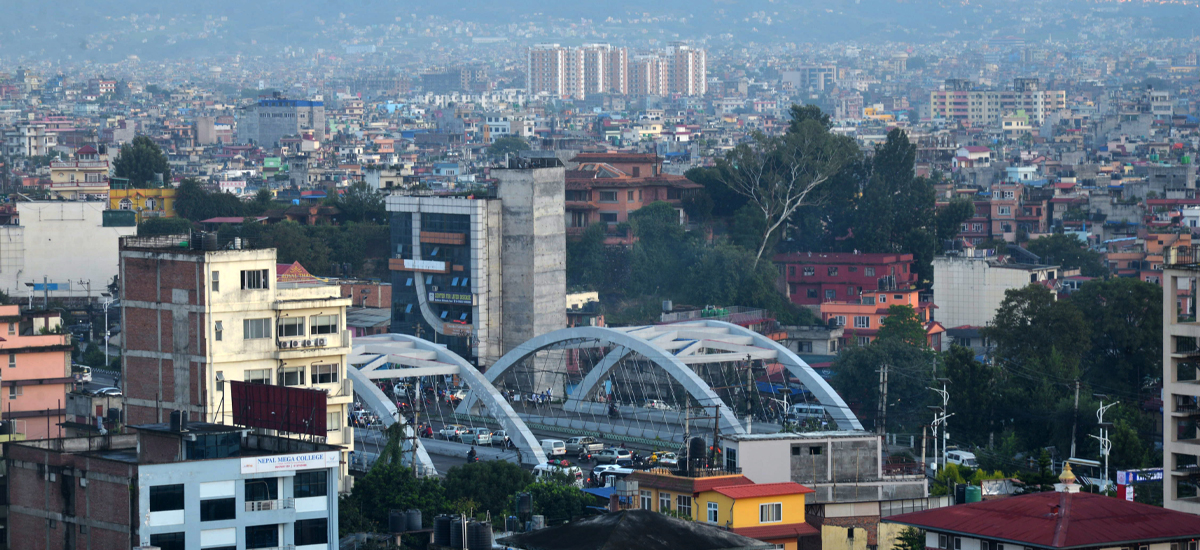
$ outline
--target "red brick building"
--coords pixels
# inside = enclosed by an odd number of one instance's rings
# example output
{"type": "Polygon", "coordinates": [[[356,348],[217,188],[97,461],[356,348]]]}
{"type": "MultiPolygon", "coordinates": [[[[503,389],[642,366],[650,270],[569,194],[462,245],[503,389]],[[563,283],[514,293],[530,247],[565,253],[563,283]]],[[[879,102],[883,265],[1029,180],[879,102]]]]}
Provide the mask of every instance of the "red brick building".
{"type": "Polygon", "coordinates": [[[774,258],[786,280],[788,295],[794,304],[815,306],[828,301],[855,299],[865,290],[909,288],[917,282],[917,274],[912,270],[913,254],[808,253],[777,254],[774,258]]]}
{"type": "Polygon", "coordinates": [[[566,172],[565,191],[566,226],[568,235],[578,235],[594,223],[605,223],[613,230],[617,224],[628,221],[628,214],[652,202],[663,201],[673,204],[679,212],[681,224],[687,221],[681,203],[689,194],[698,192],[704,187],[682,176],[664,173],[662,169],[662,158],[652,154],[614,153],[582,153],[571,159],[579,166],[566,172]]]}

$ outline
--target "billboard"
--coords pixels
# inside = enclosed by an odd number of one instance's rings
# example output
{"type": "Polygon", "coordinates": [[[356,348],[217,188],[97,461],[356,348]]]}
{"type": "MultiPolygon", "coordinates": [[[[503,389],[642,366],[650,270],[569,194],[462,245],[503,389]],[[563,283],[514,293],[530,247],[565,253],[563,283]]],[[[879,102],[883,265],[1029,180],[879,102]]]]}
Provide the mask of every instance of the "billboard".
{"type": "Polygon", "coordinates": [[[468,293],[442,292],[434,292],[428,292],[428,301],[436,303],[450,304],[471,305],[473,304],[472,294],[468,293]]]}
{"type": "Polygon", "coordinates": [[[265,473],[289,470],[303,470],[338,467],[340,460],[340,454],[336,451],[296,454],[265,456],[246,458],[241,458],[241,474],[265,473]]]}
{"type": "Polygon", "coordinates": [[[282,386],[249,383],[238,381],[231,381],[233,424],[243,426],[277,430],[292,433],[326,436],[326,392],[319,390],[312,390],[282,386]]]}
{"type": "Polygon", "coordinates": [[[281,159],[278,157],[265,157],[263,161],[263,165],[264,169],[274,169],[278,170],[281,165],[281,159]]]}

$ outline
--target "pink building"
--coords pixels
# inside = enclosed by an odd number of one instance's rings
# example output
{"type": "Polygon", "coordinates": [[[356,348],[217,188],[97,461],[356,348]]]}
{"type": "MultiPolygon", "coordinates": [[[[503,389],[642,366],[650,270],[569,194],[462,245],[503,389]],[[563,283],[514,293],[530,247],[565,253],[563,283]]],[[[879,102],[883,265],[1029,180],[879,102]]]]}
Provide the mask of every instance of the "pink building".
{"type": "MultiPolygon", "coordinates": [[[[12,426],[11,433],[29,439],[40,439],[62,437],[61,423],[65,421],[65,398],[73,379],[71,371],[71,347],[70,336],[65,334],[41,334],[43,328],[52,329],[62,324],[58,312],[37,312],[22,314],[18,305],[0,305],[0,356],[7,365],[1,365],[0,386],[0,418],[5,428],[12,426]]],[[[7,437],[9,430],[0,430],[0,439],[7,437]]]]}

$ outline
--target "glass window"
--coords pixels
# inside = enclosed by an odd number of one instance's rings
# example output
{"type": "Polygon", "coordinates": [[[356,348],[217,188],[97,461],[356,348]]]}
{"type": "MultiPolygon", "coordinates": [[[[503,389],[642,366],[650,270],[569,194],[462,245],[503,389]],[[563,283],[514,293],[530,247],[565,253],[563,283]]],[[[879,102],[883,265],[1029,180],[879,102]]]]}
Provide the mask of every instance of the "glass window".
{"type": "Polygon", "coordinates": [[[832,300],[836,298],[836,290],[832,289],[829,289],[825,290],[825,299],[828,300],[832,300]]]}
{"type": "Polygon", "coordinates": [[[854,328],[870,328],[870,316],[854,316],[854,328]]]}
{"type": "Polygon", "coordinates": [[[338,315],[318,315],[310,318],[310,334],[314,336],[321,334],[332,334],[337,332],[339,327],[339,320],[338,315]]]}
{"type": "Polygon", "coordinates": [[[875,268],[873,267],[866,267],[865,269],[864,267],[864,272],[865,276],[874,276],[875,274],[875,268]]]}
{"type": "Polygon", "coordinates": [[[200,517],[202,522],[211,521],[230,520],[236,518],[236,498],[231,497],[229,498],[202,500],[200,502],[200,517]]]}
{"type": "Polygon", "coordinates": [[[714,502],[707,502],[707,521],[714,524],[718,522],[718,514],[719,512],[718,503],[714,502]]]}
{"type": "Polygon", "coordinates": [[[185,442],[187,460],[194,460],[235,457],[240,456],[240,434],[236,432],[228,433],[206,434],[196,435],[194,440],[189,440],[185,442]]]}
{"type": "Polygon", "coordinates": [[[261,339],[270,337],[270,327],[271,319],[267,318],[261,319],[247,319],[243,320],[243,339],[261,339]]]}
{"type": "Polygon", "coordinates": [[[212,271],[212,292],[219,292],[219,271],[212,271]]]}
{"type": "Polygon", "coordinates": [[[286,367],[279,370],[278,384],[284,386],[296,386],[304,384],[304,367],[286,367]]]}
{"type": "Polygon", "coordinates": [[[328,472],[324,470],[298,472],[294,478],[294,497],[299,498],[327,496],[327,482],[328,472]]]}
{"type": "Polygon", "coordinates": [[[600,218],[601,222],[608,224],[614,224],[618,223],[618,218],[617,213],[613,212],[600,212],[600,218]]]}
{"type": "Polygon", "coordinates": [[[11,352],[8,356],[8,364],[9,368],[15,368],[17,363],[16,358],[16,354],[11,352]]]}
{"type": "Polygon", "coordinates": [[[339,365],[335,364],[329,365],[313,365],[311,372],[311,384],[323,384],[338,383],[339,365]]]}
{"type": "Polygon", "coordinates": [[[295,545],[300,546],[305,545],[328,544],[328,522],[327,518],[316,518],[318,519],[299,520],[295,522],[294,529],[295,545]]]}
{"type": "Polygon", "coordinates": [[[245,480],[245,501],[249,502],[273,500],[278,500],[278,478],[265,478],[249,479],[245,480]]]}
{"type": "Polygon", "coordinates": [[[158,547],[161,550],[185,550],[186,546],[185,541],[185,533],[181,532],[174,533],[152,534],[150,537],[150,546],[158,547]]]}
{"type": "Polygon", "coordinates": [[[221,341],[223,337],[223,325],[222,321],[216,321],[214,327],[214,337],[216,341],[221,341]]]}
{"type": "Polygon", "coordinates": [[[270,384],[271,376],[271,369],[251,369],[245,371],[244,381],[249,383],[270,384]]]}
{"type": "Polygon", "coordinates": [[[803,276],[811,276],[815,275],[815,267],[809,266],[805,266],[807,267],[803,267],[803,276]]]}
{"type": "Polygon", "coordinates": [[[292,317],[290,318],[281,318],[278,323],[277,335],[279,338],[295,336],[302,336],[305,334],[304,329],[305,317],[292,317]]]}
{"type": "Polygon", "coordinates": [[[184,484],[153,486],[149,488],[150,506],[150,512],[184,510],[184,484]]]}
{"type": "Polygon", "coordinates": [[[690,495],[677,495],[677,512],[684,517],[691,517],[691,506],[692,500],[690,495]]]}
{"type": "Polygon", "coordinates": [[[616,191],[599,191],[600,202],[606,202],[613,203],[618,202],[618,197],[616,191]]]}
{"type": "Polygon", "coordinates": [[[765,504],[760,504],[760,523],[777,523],[782,521],[781,503],[769,503],[765,504]]]}
{"type": "Polygon", "coordinates": [[[647,490],[640,490],[640,500],[641,508],[645,510],[652,510],[652,492],[647,490]]]}
{"type": "Polygon", "coordinates": [[[277,524],[249,526],[245,527],[246,549],[271,548],[277,548],[279,545],[279,529],[277,524]]]}
{"type": "Polygon", "coordinates": [[[671,496],[669,493],[665,493],[659,492],[659,511],[666,511],[671,509],[671,496]]]}
{"type": "Polygon", "coordinates": [[[806,289],[806,294],[807,298],[814,298],[814,299],[818,297],[818,294],[817,289],[813,288],[810,288],[806,289]]]}
{"type": "Polygon", "coordinates": [[[836,266],[831,266],[827,268],[827,272],[828,276],[837,276],[838,274],[838,267],[836,266]]]}
{"type": "Polygon", "coordinates": [[[269,289],[269,270],[245,270],[241,271],[241,289],[269,289]]]}
{"type": "Polygon", "coordinates": [[[339,430],[341,427],[341,414],[336,412],[327,413],[327,423],[326,428],[327,432],[331,432],[339,430]]]}

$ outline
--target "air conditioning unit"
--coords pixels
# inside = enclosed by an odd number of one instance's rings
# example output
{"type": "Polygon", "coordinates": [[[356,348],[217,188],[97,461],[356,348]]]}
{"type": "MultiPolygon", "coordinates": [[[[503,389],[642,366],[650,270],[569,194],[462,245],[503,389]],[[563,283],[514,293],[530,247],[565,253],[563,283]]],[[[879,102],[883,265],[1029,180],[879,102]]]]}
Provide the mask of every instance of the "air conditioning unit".
{"type": "Polygon", "coordinates": [[[326,338],[319,338],[317,339],[316,340],[316,345],[319,346],[324,346],[328,343],[326,338]]]}
{"type": "Polygon", "coordinates": [[[303,340],[303,346],[306,347],[311,347],[313,344],[312,340],[306,339],[307,340],[303,340]]]}

